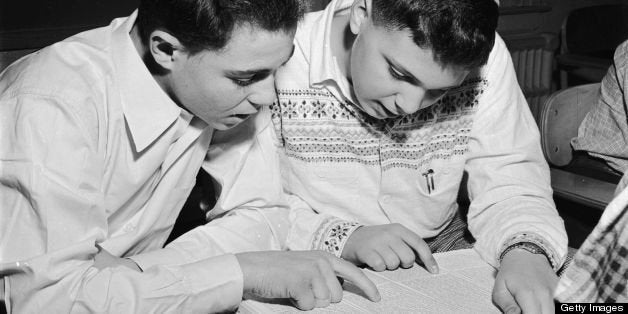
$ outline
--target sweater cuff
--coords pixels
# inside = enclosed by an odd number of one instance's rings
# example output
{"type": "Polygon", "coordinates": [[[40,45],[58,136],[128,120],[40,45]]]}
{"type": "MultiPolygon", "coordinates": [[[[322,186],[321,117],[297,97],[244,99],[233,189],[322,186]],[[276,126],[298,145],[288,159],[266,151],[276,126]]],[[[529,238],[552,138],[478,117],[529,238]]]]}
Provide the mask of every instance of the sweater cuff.
{"type": "Polygon", "coordinates": [[[361,227],[360,223],[347,221],[333,217],[329,217],[324,220],[316,232],[311,249],[316,250],[322,250],[330,253],[338,257],[340,257],[347,241],[350,236],[357,228],[361,227]]]}
{"type": "Polygon", "coordinates": [[[544,254],[547,258],[553,270],[557,273],[561,266],[559,262],[558,254],[542,237],[533,233],[520,233],[513,236],[503,244],[500,250],[498,252],[497,259],[501,264],[501,258],[506,252],[512,246],[517,244],[526,242],[531,243],[537,246],[543,250],[544,254]]]}

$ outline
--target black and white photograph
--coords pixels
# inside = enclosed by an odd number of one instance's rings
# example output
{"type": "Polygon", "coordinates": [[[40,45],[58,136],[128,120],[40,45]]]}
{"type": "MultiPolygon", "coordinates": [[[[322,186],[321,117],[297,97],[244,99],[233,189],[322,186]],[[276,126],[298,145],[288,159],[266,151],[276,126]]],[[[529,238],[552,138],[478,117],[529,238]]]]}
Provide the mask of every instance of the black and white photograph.
{"type": "Polygon", "coordinates": [[[628,313],[628,173],[628,99],[628,0],[51,0],[17,1],[0,1],[0,314],[45,313],[383,313],[525,313],[628,313]]]}

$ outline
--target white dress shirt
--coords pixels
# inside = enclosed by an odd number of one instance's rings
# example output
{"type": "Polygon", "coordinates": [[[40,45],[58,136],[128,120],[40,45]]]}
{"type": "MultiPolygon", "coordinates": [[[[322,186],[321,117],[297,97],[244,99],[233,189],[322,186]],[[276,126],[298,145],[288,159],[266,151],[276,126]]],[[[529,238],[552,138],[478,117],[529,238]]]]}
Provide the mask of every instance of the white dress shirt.
{"type": "Polygon", "coordinates": [[[200,260],[186,260],[176,265],[164,266],[143,253],[161,250],[192,187],[211,140],[213,130],[204,123],[176,105],[157,84],[144,65],[128,35],[137,17],[135,13],[129,17],[114,20],[109,26],[87,31],[45,48],[14,63],[0,77],[0,263],[25,261],[33,271],[4,277],[6,290],[4,295],[9,311],[23,313],[53,313],[96,312],[124,313],[176,312],[185,313],[233,310],[242,298],[242,274],[236,258],[229,254],[200,260]],[[92,266],[97,243],[116,256],[133,257],[145,272],[138,272],[122,267],[99,270],[92,266]]]}

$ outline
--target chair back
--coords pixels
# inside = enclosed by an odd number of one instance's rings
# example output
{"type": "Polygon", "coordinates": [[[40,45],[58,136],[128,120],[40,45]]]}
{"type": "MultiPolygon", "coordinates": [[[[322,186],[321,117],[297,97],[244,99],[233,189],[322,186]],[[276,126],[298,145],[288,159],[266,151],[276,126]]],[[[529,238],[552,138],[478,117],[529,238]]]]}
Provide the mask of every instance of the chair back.
{"type": "Polygon", "coordinates": [[[571,87],[553,93],[546,101],[541,109],[540,121],[541,139],[543,152],[550,165],[561,167],[569,164],[573,157],[573,150],[571,146],[571,139],[577,136],[579,127],[585,116],[596,103],[600,96],[600,83],[589,84],[571,87]]]}

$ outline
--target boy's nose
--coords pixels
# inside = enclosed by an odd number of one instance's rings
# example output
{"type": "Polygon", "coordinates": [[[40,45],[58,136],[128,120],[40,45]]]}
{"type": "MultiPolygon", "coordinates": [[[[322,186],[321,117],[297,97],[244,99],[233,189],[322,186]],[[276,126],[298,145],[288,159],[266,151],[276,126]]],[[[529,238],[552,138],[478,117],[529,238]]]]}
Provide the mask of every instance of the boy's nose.
{"type": "Polygon", "coordinates": [[[275,86],[274,76],[270,76],[258,84],[258,88],[250,95],[249,100],[255,107],[267,106],[271,105],[277,98],[275,86]]]}
{"type": "Polygon", "coordinates": [[[415,90],[403,92],[398,94],[395,100],[395,104],[400,112],[406,115],[414,113],[422,108],[422,104],[425,100],[426,92],[422,89],[413,89],[415,90]]]}

